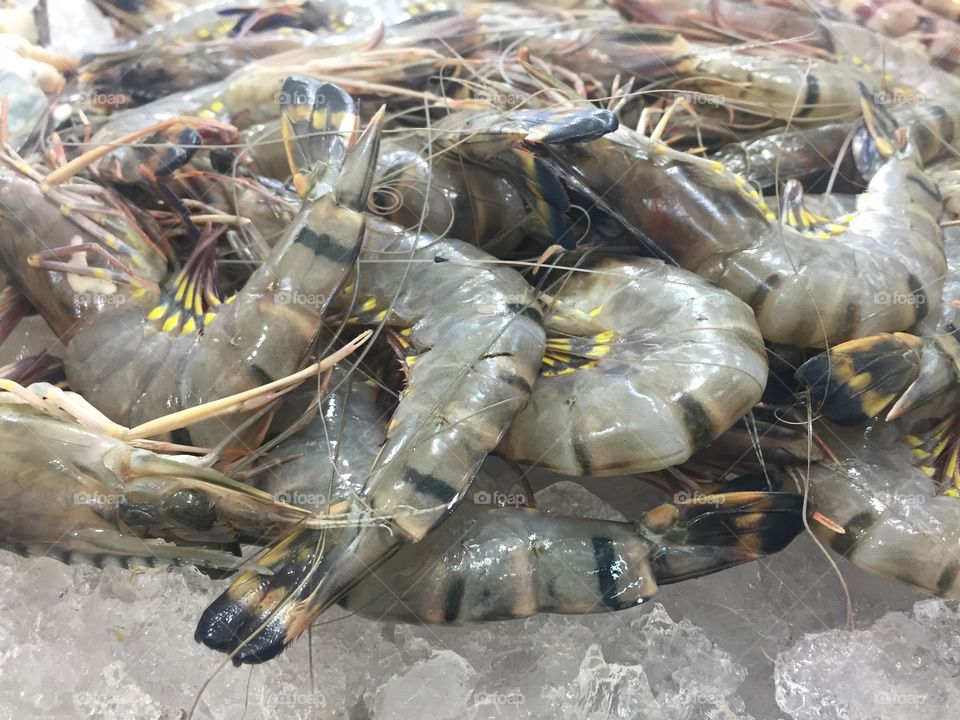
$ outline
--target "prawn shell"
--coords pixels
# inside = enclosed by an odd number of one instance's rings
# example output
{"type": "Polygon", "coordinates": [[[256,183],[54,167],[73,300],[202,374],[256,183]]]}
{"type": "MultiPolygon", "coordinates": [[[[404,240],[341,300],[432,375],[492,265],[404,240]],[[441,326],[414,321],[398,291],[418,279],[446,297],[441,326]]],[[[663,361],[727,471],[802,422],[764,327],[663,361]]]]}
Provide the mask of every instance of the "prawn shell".
{"type": "Polygon", "coordinates": [[[685,271],[645,257],[627,261],[608,259],[596,265],[593,272],[577,273],[563,283],[555,304],[544,315],[548,332],[561,346],[575,344],[570,339],[593,338],[598,344],[580,352],[595,356],[593,364],[567,368],[545,365],[528,403],[497,450],[502,457],[574,475],[609,475],[657,470],[680,463],[724,433],[760,399],[766,383],[768,368],[761,336],[750,308],[736,297],[685,271]]]}

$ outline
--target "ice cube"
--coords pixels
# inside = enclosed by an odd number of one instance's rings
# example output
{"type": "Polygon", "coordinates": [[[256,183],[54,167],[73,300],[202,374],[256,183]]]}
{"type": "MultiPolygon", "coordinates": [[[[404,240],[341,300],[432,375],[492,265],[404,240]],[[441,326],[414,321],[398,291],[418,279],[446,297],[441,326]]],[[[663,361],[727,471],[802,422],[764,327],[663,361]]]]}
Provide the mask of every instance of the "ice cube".
{"type": "Polygon", "coordinates": [[[956,604],[940,600],[927,600],[915,604],[912,613],[890,612],[868,627],[852,631],[837,629],[807,635],[789,649],[779,654],[776,663],[776,696],[779,706],[797,720],[827,720],[853,718],[860,720],[912,720],[919,717],[953,717],[960,700],[960,614],[956,604]]]}
{"type": "Polygon", "coordinates": [[[50,29],[50,48],[67,56],[76,57],[108,48],[116,43],[115,33],[111,23],[91,0],[47,0],[47,13],[50,29]]]}
{"type": "Polygon", "coordinates": [[[377,690],[372,700],[373,716],[376,720],[419,720],[427,717],[439,720],[455,720],[465,717],[469,700],[473,690],[475,672],[468,661],[451,650],[441,649],[434,652],[429,659],[418,661],[390,679],[377,690]]]}

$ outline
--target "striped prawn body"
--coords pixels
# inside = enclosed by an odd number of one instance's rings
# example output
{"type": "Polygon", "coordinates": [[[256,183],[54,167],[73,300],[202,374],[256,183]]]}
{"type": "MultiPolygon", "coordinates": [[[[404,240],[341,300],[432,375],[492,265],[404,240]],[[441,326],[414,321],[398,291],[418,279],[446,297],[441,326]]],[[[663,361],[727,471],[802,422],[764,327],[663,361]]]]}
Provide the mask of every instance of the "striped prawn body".
{"type": "MultiPolygon", "coordinates": [[[[477,505],[468,496],[446,520],[419,542],[405,544],[370,576],[343,593],[339,601],[346,609],[380,619],[438,624],[460,624],[520,618],[539,613],[581,614],[629,608],[650,598],[661,585],[712,572],[777,551],[800,530],[800,497],[783,493],[739,492],[680,499],[651,509],[636,523],[564,517],[531,509],[477,505]]],[[[314,507],[318,498],[326,501],[353,497],[358,491],[358,482],[376,462],[376,448],[387,438],[389,417],[378,404],[376,381],[346,376],[338,369],[332,380],[333,391],[323,402],[317,417],[302,431],[272,450],[267,459],[279,463],[270,469],[262,487],[276,497],[314,507]]],[[[338,526],[328,532],[323,541],[333,546],[349,537],[349,530],[338,526]]]]}
{"type": "Polygon", "coordinates": [[[767,380],[766,351],[751,309],[736,297],[689,272],[647,257],[625,260],[609,258],[561,276],[543,298],[549,349],[529,402],[498,448],[498,454],[511,461],[534,464],[569,475],[594,476],[646,472],[680,464],[725,432],[759,401],[767,380]]]}
{"type": "Polygon", "coordinates": [[[244,574],[206,610],[198,627],[196,638],[213,648],[232,653],[234,662],[260,662],[276,655],[311,625],[314,619],[335,603],[400,548],[423,539],[450,514],[462,498],[485,456],[493,449],[529,397],[544,351],[545,333],[532,289],[516,271],[491,262],[492,258],[469,244],[408,233],[389,223],[370,220],[357,275],[357,309],[349,306],[350,291],[343,296],[344,310],[362,324],[385,324],[398,329],[408,353],[408,383],[388,426],[386,439],[350,515],[356,527],[342,531],[336,541],[325,541],[315,532],[295,533],[266,554],[260,562],[277,569],[273,579],[244,574]]]}

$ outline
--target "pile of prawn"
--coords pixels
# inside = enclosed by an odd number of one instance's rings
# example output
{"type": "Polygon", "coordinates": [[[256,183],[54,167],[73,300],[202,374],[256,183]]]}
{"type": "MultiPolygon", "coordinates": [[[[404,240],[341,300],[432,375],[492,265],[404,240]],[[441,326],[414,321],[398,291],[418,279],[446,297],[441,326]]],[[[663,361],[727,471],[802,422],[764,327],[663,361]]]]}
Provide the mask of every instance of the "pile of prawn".
{"type": "Polygon", "coordinates": [[[0,370],[0,545],[8,551],[100,565],[182,564],[234,577],[197,623],[196,639],[239,664],[269,661],[336,606],[381,620],[453,624],[627,609],[652,597],[660,587],[776,553],[807,527],[849,561],[943,597],[960,597],[960,324],[960,238],[956,237],[960,84],[953,58],[915,28],[956,23],[945,3],[804,3],[733,0],[616,0],[551,7],[510,1],[450,4],[145,0],[103,4],[127,44],[85,58],[60,58],[40,43],[43,33],[4,21],[3,48],[23,59],[0,78],[0,342],[29,314],[41,315],[57,342],[0,370]],[[538,512],[527,477],[535,467],[574,479],[629,475],[663,496],[629,523],[538,512]],[[848,456],[835,444],[837,424],[869,431],[887,423],[916,459],[901,483],[876,481],[874,462],[848,456]],[[480,468],[491,454],[503,459],[497,478],[480,468]]]}

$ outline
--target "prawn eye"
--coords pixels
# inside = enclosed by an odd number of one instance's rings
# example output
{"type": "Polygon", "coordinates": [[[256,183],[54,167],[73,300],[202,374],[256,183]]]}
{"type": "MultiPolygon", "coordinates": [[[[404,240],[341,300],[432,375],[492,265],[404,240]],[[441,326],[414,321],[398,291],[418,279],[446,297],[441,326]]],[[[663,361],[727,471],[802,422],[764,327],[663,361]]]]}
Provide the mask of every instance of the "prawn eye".
{"type": "Polygon", "coordinates": [[[193,529],[202,531],[211,529],[214,525],[216,516],[213,504],[207,494],[196,490],[183,489],[175,492],[164,500],[162,506],[164,512],[183,525],[193,529]]]}
{"type": "Polygon", "coordinates": [[[130,501],[125,498],[120,501],[117,509],[119,520],[129,527],[143,527],[155,522],[157,514],[154,507],[151,507],[149,503],[130,501]]]}
{"type": "Polygon", "coordinates": [[[213,148],[209,154],[211,164],[215,171],[221,174],[229,174],[233,172],[237,159],[236,154],[230,150],[222,148],[213,148]]]}

